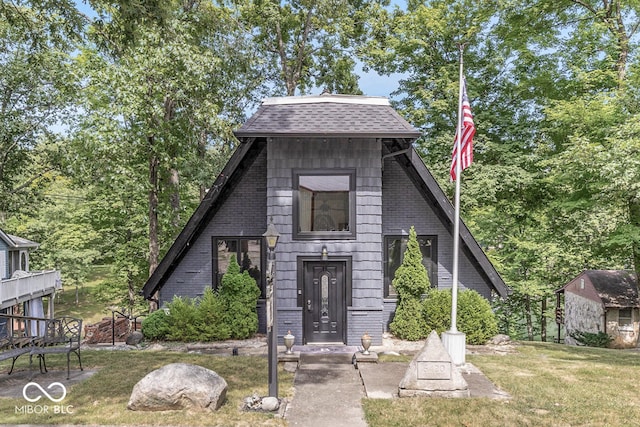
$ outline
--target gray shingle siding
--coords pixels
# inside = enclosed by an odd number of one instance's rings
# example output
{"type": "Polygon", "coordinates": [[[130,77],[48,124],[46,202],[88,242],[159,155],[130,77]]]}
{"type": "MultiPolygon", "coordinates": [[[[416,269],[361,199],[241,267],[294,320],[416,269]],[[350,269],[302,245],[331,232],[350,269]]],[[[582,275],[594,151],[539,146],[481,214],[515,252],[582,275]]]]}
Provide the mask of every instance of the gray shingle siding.
{"type": "Polygon", "coordinates": [[[212,237],[261,236],[266,228],[266,150],[262,151],[252,165],[241,178],[231,195],[225,200],[216,214],[207,224],[205,229],[191,245],[181,261],[169,277],[160,292],[160,305],[171,300],[176,295],[191,297],[203,295],[204,289],[212,286],[212,237]]]}
{"type": "MultiPolygon", "coordinates": [[[[383,234],[388,235],[407,235],[412,224],[419,235],[438,235],[437,249],[438,267],[438,289],[447,289],[452,287],[453,239],[449,229],[435,212],[433,206],[427,202],[418,189],[412,182],[394,157],[385,159],[383,179],[383,234]]],[[[459,285],[461,290],[466,288],[475,290],[488,299],[491,297],[491,289],[463,250],[459,258],[459,285]]],[[[389,323],[395,308],[395,301],[387,300],[384,305],[385,326],[389,323]]]]}
{"type": "Polygon", "coordinates": [[[381,307],[380,309],[360,310],[350,310],[348,313],[348,340],[347,345],[361,345],[361,341],[360,339],[365,332],[371,336],[373,345],[381,345],[382,341],[383,323],[383,311],[381,307]]]}
{"type": "MultiPolygon", "coordinates": [[[[353,344],[363,334],[358,332],[367,326],[351,326],[352,315],[360,310],[368,314],[357,319],[369,317],[372,309],[381,320],[382,306],[382,282],[383,278],[381,249],[382,211],[381,143],[373,139],[319,139],[275,138],[268,143],[268,216],[273,216],[274,223],[282,236],[278,245],[277,274],[279,320],[280,332],[292,329],[291,325],[302,325],[302,311],[298,306],[297,257],[318,257],[324,244],[332,257],[352,257],[352,305],[346,320],[347,340],[353,344]],[[352,240],[292,240],[293,169],[356,169],[356,237],[352,240]]],[[[378,331],[370,330],[371,334],[381,340],[382,328],[378,331]]]]}

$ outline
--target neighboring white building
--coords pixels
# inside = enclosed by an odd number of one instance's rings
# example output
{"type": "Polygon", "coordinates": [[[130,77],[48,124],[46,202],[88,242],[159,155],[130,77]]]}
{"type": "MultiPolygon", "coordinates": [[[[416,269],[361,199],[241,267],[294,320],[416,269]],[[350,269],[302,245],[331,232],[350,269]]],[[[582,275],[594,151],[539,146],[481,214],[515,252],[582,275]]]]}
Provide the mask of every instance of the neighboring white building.
{"type": "Polygon", "coordinates": [[[30,271],[29,264],[29,251],[37,249],[40,244],[20,237],[7,234],[0,230],[0,313],[9,314],[20,314],[34,317],[53,317],[54,309],[54,297],[56,292],[62,285],[59,272],[55,270],[35,271],[30,271]],[[43,298],[48,298],[47,315],[45,316],[43,298]]]}

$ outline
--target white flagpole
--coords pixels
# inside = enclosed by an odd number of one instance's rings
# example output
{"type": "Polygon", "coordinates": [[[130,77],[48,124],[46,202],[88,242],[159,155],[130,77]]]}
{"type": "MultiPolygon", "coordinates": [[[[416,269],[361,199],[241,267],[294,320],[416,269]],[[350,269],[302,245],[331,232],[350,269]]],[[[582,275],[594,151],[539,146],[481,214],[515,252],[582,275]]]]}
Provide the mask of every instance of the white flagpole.
{"type": "Polygon", "coordinates": [[[456,170],[454,210],[453,255],[452,299],[451,322],[451,332],[457,332],[457,306],[459,258],[459,233],[460,211],[460,188],[462,165],[461,167],[462,135],[463,113],[462,101],[463,103],[463,54],[464,46],[460,45],[459,77],[458,120],[457,126],[456,153],[456,170]]]}
{"type": "Polygon", "coordinates": [[[466,347],[465,342],[466,338],[465,335],[457,330],[457,311],[459,255],[460,192],[461,173],[462,169],[461,164],[461,150],[463,115],[462,107],[463,97],[463,59],[464,43],[459,46],[460,51],[459,72],[459,93],[458,116],[456,146],[455,187],[453,245],[452,292],[451,326],[449,331],[443,333],[443,344],[448,351],[454,364],[461,365],[465,363],[465,359],[466,347]]]}

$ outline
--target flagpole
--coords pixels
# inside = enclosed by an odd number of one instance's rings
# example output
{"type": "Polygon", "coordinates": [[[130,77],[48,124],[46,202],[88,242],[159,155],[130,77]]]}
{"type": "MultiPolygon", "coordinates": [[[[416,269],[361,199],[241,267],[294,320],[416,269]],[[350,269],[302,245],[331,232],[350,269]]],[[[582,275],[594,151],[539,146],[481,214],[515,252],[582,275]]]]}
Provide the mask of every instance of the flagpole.
{"type": "Polygon", "coordinates": [[[464,44],[459,44],[460,53],[459,68],[459,83],[458,114],[456,146],[455,187],[453,245],[452,292],[451,326],[449,331],[443,333],[442,338],[443,344],[448,351],[453,363],[457,365],[465,364],[466,342],[465,334],[458,331],[457,326],[457,308],[459,271],[459,239],[460,217],[460,187],[462,166],[461,164],[463,112],[463,58],[464,44]]]}

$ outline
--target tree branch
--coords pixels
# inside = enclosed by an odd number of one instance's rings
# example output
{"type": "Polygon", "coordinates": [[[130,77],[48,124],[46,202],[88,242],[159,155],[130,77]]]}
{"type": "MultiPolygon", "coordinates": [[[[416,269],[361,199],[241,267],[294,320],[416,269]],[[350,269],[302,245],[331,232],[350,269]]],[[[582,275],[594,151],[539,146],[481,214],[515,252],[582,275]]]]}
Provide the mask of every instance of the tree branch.
{"type": "Polygon", "coordinates": [[[27,187],[31,185],[35,181],[54,169],[53,167],[49,167],[44,169],[44,170],[32,177],[22,184],[12,189],[9,193],[11,194],[15,194],[27,187]]]}

